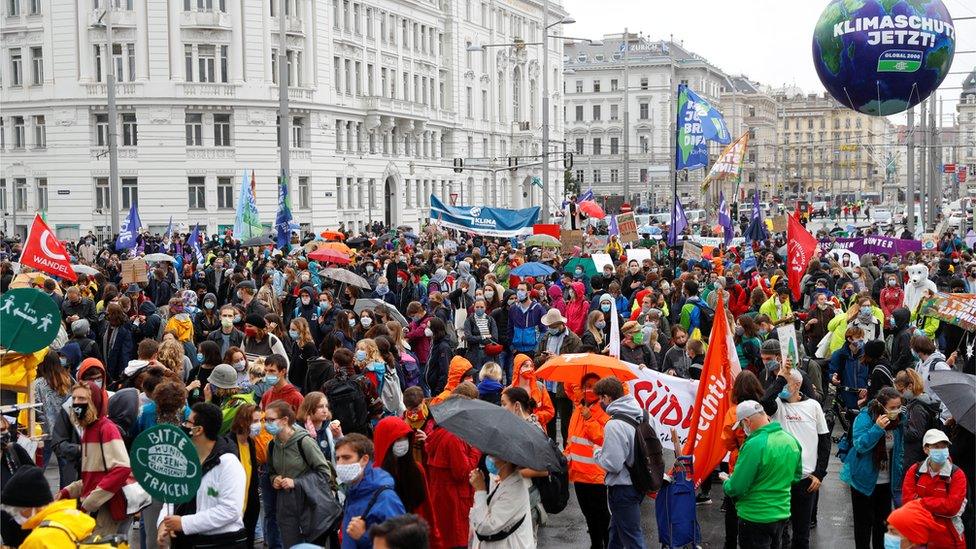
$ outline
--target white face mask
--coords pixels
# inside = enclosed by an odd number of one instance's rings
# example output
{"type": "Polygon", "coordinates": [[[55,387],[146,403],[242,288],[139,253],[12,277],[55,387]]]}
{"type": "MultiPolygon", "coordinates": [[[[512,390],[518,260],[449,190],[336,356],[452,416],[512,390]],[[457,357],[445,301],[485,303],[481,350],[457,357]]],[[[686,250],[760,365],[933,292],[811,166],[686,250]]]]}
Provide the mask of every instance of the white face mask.
{"type": "Polygon", "coordinates": [[[361,474],[363,469],[358,462],[345,464],[336,464],[336,477],[339,482],[343,484],[349,484],[356,480],[361,474]]]}
{"type": "Polygon", "coordinates": [[[393,454],[397,457],[401,457],[407,454],[409,450],[409,441],[406,438],[395,441],[392,446],[392,450],[393,454]]]}

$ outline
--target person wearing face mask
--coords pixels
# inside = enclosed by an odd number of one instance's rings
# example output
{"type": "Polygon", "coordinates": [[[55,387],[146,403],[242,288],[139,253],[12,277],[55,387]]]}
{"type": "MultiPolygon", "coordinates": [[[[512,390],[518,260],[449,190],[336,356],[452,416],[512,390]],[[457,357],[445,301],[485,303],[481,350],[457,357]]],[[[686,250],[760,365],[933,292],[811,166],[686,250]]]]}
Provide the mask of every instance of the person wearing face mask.
{"type": "Polygon", "coordinates": [[[893,387],[886,387],[859,412],[852,426],[852,450],[846,455],[839,479],[850,486],[853,515],[855,545],[857,549],[883,546],[885,530],[885,520],[893,506],[900,506],[904,469],[903,465],[904,415],[901,410],[903,402],[899,393],[893,387]]]}
{"type": "Polygon", "coordinates": [[[230,277],[225,275],[225,264],[223,258],[215,258],[210,268],[206,269],[204,276],[204,282],[207,287],[207,292],[217,296],[217,305],[222,306],[227,300],[230,284],[230,277]]]}
{"type": "Polygon", "coordinates": [[[332,464],[324,456],[317,442],[305,429],[297,426],[294,408],[285,401],[276,400],[265,405],[264,429],[273,437],[269,444],[267,466],[275,501],[272,505],[284,548],[305,542],[324,546],[329,539],[334,537],[332,528],[341,513],[335,492],[337,476],[332,464]],[[312,530],[304,530],[301,525],[312,525],[312,530]]]}
{"type": "Polygon", "coordinates": [[[939,401],[925,392],[923,380],[914,369],[907,369],[896,374],[893,387],[901,394],[905,407],[904,467],[907,469],[916,463],[925,459],[925,454],[923,450],[923,438],[925,433],[934,426],[941,426],[939,401]]]}
{"type": "Polygon", "coordinates": [[[309,327],[310,334],[316,348],[321,344],[323,337],[323,333],[320,327],[329,325],[319,323],[319,315],[321,314],[320,301],[319,303],[320,295],[310,286],[302,286],[298,292],[298,297],[292,315],[292,319],[302,318],[306,321],[309,327]]]}
{"type": "Polygon", "coordinates": [[[207,339],[216,343],[220,346],[220,352],[222,356],[232,347],[243,347],[245,333],[235,327],[236,319],[240,314],[236,308],[232,305],[223,305],[219,311],[220,325],[220,329],[210,332],[207,339]]]}
{"type": "Polygon", "coordinates": [[[209,337],[212,332],[217,331],[221,328],[219,312],[216,297],[209,293],[204,295],[201,301],[202,306],[200,311],[193,317],[194,335],[194,342],[198,344],[209,337]]]}
{"type": "Polygon", "coordinates": [[[598,352],[603,350],[606,346],[607,339],[605,335],[607,324],[605,315],[602,311],[594,310],[589,313],[581,340],[581,346],[593,349],[598,352]]]}
{"type": "Polygon", "coordinates": [[[573,483],[580,509],[585,519],[590,539],[590,549],[605,549],[609,541],[610,512],[607,503],[607,488],[605,484],[605,474],[602,468],[594,462],[593,455],[597,446],[602,446],[604,427],[611,417],[602,408],[593,389],[599,379],[598,375],[590,373],[584,376],[579,384],[565,383],[565,390],[573,404],[573,412],[570,421],[568,442],[564,450],[568,463],[569,481],[573,483]]]}
{"type": "Polygon", "coordinates": [[[439,538],[436,518],[431,504],[427,481],[427,476],[424,466],[414,458],[414,432],[403,419],[396,417],[387,417],[378,422],[374,431],[375,459],[372,463],[372,467],[384,469],[394,480],[394,489],[399,497],[407,513],[415,514],[423,518],[429,526],[429,534],[434,546],[438,546],[439,538]]]}
{"type": "Polygon", "coordinates": [[[629,299],[632,299],[635,293],[643,287],[645,276],[640,269],[639,263],[635,260],[630,260],[627,265],[627,273],[624,277],[621,284],[621,293],[629,299]]]}
{"type": "Polygon", "coordinates": [[[31,464],[20,467],[4,488],[0,497],[3,502],[0,506],[0,533],[6,546],[33,549],[75,547],[76,540],[83,539],[90,535],[95,526],[95,521],[88,515],[78,510],[78,500],[66,499],[52,502],[51,493],[42,469],[31,464]]]}
{"type": "Polygon", "coordinates": [[[835,314],[834,307],[825,291],[814,291],[814,302],[808,310],[806,319],[803,323],[803,340],[806,346],[808,356],[814,356],[820,343],[828,332],[828,327],[835,314]]]}
{"type": "MultiPolygon", "coordinates": [[[[930,378],[931,372],[938,371],[943,371],[952,369],[947,362],[944,354],[937,349],[935,344],[932,339],[925,335],[916,335],[911,338],[910,346],[913,354],[917,360],[915,368],[924,383],[925,392],[932,394],[934,398],[938,399],[932,392],[930,384],[930,378]]],[[[943,408],[942,419],[946,420],[950,417],[944,405],[943,408]]]]}
{"type": "Polygon", "coordinates": [[[680,325],[672,325],[670,337],[671,343],[671,347],[665,352],[663,361],[660,366],[660,371],[674,371],[677,376],[687,378],[689,369],[691,365],[691,361],[687,355],[685,348],[688,341],[688,334],[685,328],[680,325]]]}
{"type": "Polygon", "coordinates": [[[190,416],[181,426],[190,438],[201,462],[202,478],[195,497],[187,502],[176,505],[172,514],[165,517],[160,522],[157,540],[174,548],[213,546],[241,549],[246,547],[247,536],[242,517],[246,492],[246,474],[230,439],[219,437],[218,433],[222,420],[221,412],[215,405],[207,403],[198,403],[193,406],[190,416]]]}
{"type": "Polygon", "coordinates": [[[309,325],[305,318],[299,317],[294,319],[289,323],[288,338],[292,341],[289,370],[289,381],[301,391],[315,388],[303,388],[306,378],[310,362],[319,356],[319,352],[312,337],[309,325]]]}
{"type": "MultiPolygon", "coordinates": [[[[645,333],[640,324],[634,321],[627,321],[620,329],[621,334],[620,359],[637,365],[643,368],[660,369],[655,355],[645,341],[645,333]]],[[[685,361],[678,361],[683,365],[687,362],[681,371],[675,374],[683,377],[687,377],[691,361],[685,354],[685,361]]]]}
{"type": "Polygon", "coordinates": [[[380,523],[392,517],[407,513],[396,489],[396,481],[385,469],[373,465],[374,445],[366,436],[354,433],[344,437],[337,442],[337,461],[336,472],[338,481],[346,488],[346,497],[341,525],[343,549],[367,549],[373,546],[369,533],[370,526],[380,523]]]}
{"type": "Polygon", "coordinates": [[[828,371],[832,385],[844,387],[839,389],[842,393],[840,397],[842,401],[849,410],[855,410],[859,407],[857,401],[866,397],[869,372],[867,366],[861,361],[864,345],[864,331],[858,327],[848,327],[844,333],[845,344],[831,355],[828,371]]]}
{"type": "Polygon", "coordinates": [[[531,481],[523,476],[518,465],[490,455],[485,457],[485,464],[489,475],[487,479],[480,469],[472,469],[468,476],[469,482],[474,490],[474,504],[470,512],[470,526],[473,536],[470,546],[474,549],[492,547],[535,547],[530,507],[530,491],[531,481]]]}
{"type": "Polygon", "coordinates": [[[391,291],[388,280],[386,276],[380,276],[376,278],[376,284],[373,293],[373,298],[382,300],[384,302],[394,307],[398,305],[397,300],[397,296],[391,291]]]}
{"type": "Polygon", "coordinates": [[[127,533],[131,518],[126,512],[126,502],[122,489],[131,472],[128,455],[120,430],[108,416],[108,393],[92,381],[76,383],[71,392],[71,413],[74,420],[82,429],[81,442],[81,478],[60,490],[58,499],[67,498],[80,499],[80,508],[87,512],[96,514],[95,534],[127,533]]]}
{"type": "Polygon", "coordinates": [[[263,395],[261,401],[262,408],[266,409],[270,403],[281,400],[287,403],[296,414],[303,401],[303,396],[295,386],[288,382],[288,365],[285,358],[279,355],[273,355],[265,359],[265,380],[270,387],[263,395]]]}
{"type": "Polygon", "coordinates": [[[902,307],[904,304],[905,292],[899,279],[897,273],[886,273],[883,278],[884,285],[879,294],[879,304],[885,319],[884,325],[887,330],[894,326],[892,315],[895,309],[902,307]]]}
{"type": "Polygon", "coordinates": [[[286,349],[280,339],[269,331],[267,323],[264,317],[253,314],[246,316],[245,324],[243,348],[248,355],[263,357],[268,357],[275,355],[282,357],[287,368],[289,363],[288,354],[286,349]]]}
{"type": "Polygon", "coordinates": [[[736,421],[732,426],[732,430],[742,428],[747,436],[740,449],[732,474],[721,473],[720,478],[724,480],[723,488],[726,495],[734,500],[739,519],[738,524],[739,546],[744,547],[777,547],[790,517],[791,488],[804,478],[801,445],[794,436],[784,430],[780,423],[771,421],[761,404],[752,400],[746,400],[736,405],[736,421]]]}
{"type": "Polygon", "coordinates": [[[512,342],[512,352],[534,353],[538,345],[539,335],[545,328],[541,320],[546,314],[545,308],[530,297],[528,283],[520,282],[517,288],[516,295],[517,302],[509,308],[508,336],[512,342]]]}
{"type": "Polygon", "coordinates": [[[923,436],[923,450],[927,457],[913,465],[906,471],[902,487],[902,500],[906,505],[913,501],[921,502],[922,507],[931,513],[938,527],[932,530],[928,543],[928,547],[965,548],[966,544],[961,532],[962,526],[961,516],[965,502],[967,491],[967,481],[965,473],[950,460],[949,451],[950,441],[945,433],[938,429],[930,429],[923,436]]]}
{"type": "MultiPolygon", "coordinates": [[[[245,474],[243,514],[243,522],[247,537],[247,547],[254,547],[256,528],[261,509],[261,502],[259,488],[261,480],[259,470],[266,460],[268,444],[273,437],[263,427],[263,413],[254,404],[247,404],[240,407],[235,413],[230,432],[227,437],[230,442],[236,445],[239,459],[245,474]]],[[[265,539],[270,542],[269,536],[265,534],[265,539]]]]}
{"type": "Polygon", "coordinates": [[[464,338],[467,344],[465,356],[471,363],[473,368],[480,369],[487,362],[492,359],[485,351],[485,346],[498,343],[498,328],[494,319],[487,314],[487,304],[483,297],[474,301],[472,315],[468,316],[464,323],[464,338]]]}

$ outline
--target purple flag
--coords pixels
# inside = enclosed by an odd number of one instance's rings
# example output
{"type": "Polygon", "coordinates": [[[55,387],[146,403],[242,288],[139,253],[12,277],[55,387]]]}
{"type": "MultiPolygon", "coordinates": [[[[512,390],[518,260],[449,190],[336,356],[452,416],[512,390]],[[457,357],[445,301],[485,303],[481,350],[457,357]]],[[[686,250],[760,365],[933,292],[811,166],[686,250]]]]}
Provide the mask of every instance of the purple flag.
{"type": "Polygon", "coordinates": [[[668,245],[675,248],[678,244],[678,236],[689,226],[688,221],[682,205],[679,198],[675,197],[676,199],[672,209],[672,222],[669,231],[667,241],[668,245]]]}
{"type": "Polygon", "coordinates": [[[616,216],[610,215],[610,222],[608,228],[608,236],[620,235],[619,230],[616,218],[616,216]]]}
{"type": "Polygon", "coordinates": [[[718,224],[724,228],[724,240],[727,247],[734,237],[734,230],[728,204],[724,196],[724,192],[720,190],[720,202],[718,214],[718,224]]]}

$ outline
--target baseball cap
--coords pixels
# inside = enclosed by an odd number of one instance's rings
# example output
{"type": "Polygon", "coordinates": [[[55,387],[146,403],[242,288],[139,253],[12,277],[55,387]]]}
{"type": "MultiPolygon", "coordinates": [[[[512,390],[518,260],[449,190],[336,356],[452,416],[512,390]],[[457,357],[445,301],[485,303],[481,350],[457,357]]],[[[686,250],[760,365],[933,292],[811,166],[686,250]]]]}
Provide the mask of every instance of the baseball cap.
{"type": "Polygon", "coordinates": [[[930,429],[925,432],[923,438],[923,446],[935,444],[941,442],[951,443],[948,438],[946,434],[941,430],[937,429],[930,429]]]}
{"type": "Polygon", "coordinates": [[[226,364],[218,364],[212,371],[208,378],[208,382],[215,387],[222,389],[229,389],[237,387],[237,373],[233,366],[226,364]]]}
{"type": "Polygon", "coordinates": [[[764,411],[763,407],[757,402],[753,400],[747,400],[738,404],[736,408],[736,421],[731,428],[738,429],[741,425],[742,421],[750,417],[759,413],[763,413],[764,411]]]}

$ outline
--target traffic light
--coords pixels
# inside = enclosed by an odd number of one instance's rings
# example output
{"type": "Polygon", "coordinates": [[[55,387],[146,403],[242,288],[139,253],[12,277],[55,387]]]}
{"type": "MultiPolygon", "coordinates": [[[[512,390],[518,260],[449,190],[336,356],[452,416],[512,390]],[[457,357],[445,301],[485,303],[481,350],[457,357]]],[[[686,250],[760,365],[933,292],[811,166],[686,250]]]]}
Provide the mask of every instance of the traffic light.
{"type": "Polygon", "coordinates": [[[453,159],[453,169],[455,173],[461,173],[463,170],[463,166],[464,162],[463,158],[457,157],[453,159]]]}
{"type": "Polygon", "coordinates": [[[564,152],[563,155],[564,169],[568,170],[572,168],[574,164],[574,157],[572,152],[564,152]]]}

